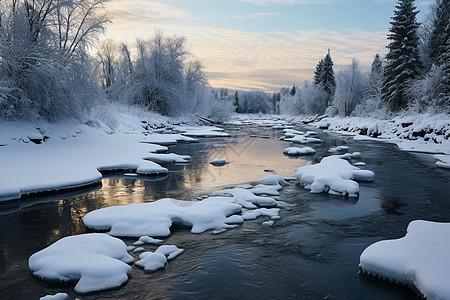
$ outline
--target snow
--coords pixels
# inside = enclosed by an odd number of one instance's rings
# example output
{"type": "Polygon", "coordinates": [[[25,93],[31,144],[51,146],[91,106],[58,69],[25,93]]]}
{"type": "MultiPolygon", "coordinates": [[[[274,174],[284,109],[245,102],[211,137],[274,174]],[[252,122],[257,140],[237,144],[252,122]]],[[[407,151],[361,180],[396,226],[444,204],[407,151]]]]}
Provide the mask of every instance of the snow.
{"type": "Polygon", "coordinates": [[[210,197],[198,202],[190,201],[185,201],[167,198],[148,203],[131,204],[122,206],[116,206],[104,208],[90,212],[84,218],[85,225],[96,230],[109,230],[109,234],[116,236],[122,236],[139,237],[145,235],[156,237],[165,237],[170,235],[170,228],[174,221],[190,227],[192,233],[201,233],[209,229],[224,228],[231,228],[226,222],[226,218],[233,214],[241,212],[242,207],[236,203],[232,197],[210,197]]]}
{"type": "Polygon", "coordinates": [[[366,163],[364,162],[357,162],[352,165],[356,166],[366,166],[366,163]]]}
{"type": "Polygon", "coordinates": [[[245,220],[253,220],[261,216],[266,216],[271,218],[272,219],[279,219],[279,213],[280,209],[278,208],[260,208],[253,210],[244,212],[243,216],[241,217],[245,220]]]}
{"type": "Polygon", "coordinates": [[[426,299],[450,299],[450,279],[449,275],[450,265],[450,257],[448,254],[450,251],[450,223],[441,223],[419,220],[415,220],[410,223],[407,229],[407,233],[405,237],[398,239],[381,241],[371,245],[365,249],[360,258],[360,266],[363,271],[368,273],[390,279],[416,287],[426,299]]]}
{"type": "Polygon", "coordinates": [[[262,225],[268,227],[272,227],[274,225],[274,221],[270,220],[272,221],[266,221],[262,223],[262,225]]]}
{"type": "Polygon", "coordinates": [[[51,139],[42,144],[13,144],[0,148],[0,198],[2,200],[17,199],[26,194],[44,191],[53,191],[66,188],[74,188],[99,183],[102,177],[100,171],[115,170],[135,170],[138,175],[158,175],[167,174],[168,170],[156,163],[143,159],[153,152],[167,150],[167,148],[157,145],[139,143],[140,136],[136,135],[130,135],[116,134],[118,135],[92,136],[84,136],[65,140],[51,139]]]}
{"type": "Polygon", "coordinates": [[[184,249],[179,248],[174,245],[162,245],[154,252],[144,252],[139,256],[140,260],[136,262],[137,266],[144,268],[145,271],[155,271],[164,268],[167,262],[172,260],[184,252],[184,249]]]}
{"type": "Polygon", "coordinates": [[[306,155],[315,154],[316,152],[313,148],[309,147],[305,147],[301,148],[297,147],[289,147],[285,149],[284,149],[283,153],[287,155],[292,156],[306,155]]]}
{"type": "Polygon", "coordinates": [[[146,244],[151,244],[155,245],[162,244],[163,242],[163,240],[157,239],[147,236],[141,236],[138,241],[137,241],[132,245],[138,246],[146,244]]]}
{"type": "Polygon", "coordinates": [[[210,162],[210,164],[218,166],[222,166],[227,164],[227,163],[226,159],[218,158],[214,159],[210,162]]]}
{"type": "Polygon", "coordinates": [[[275,199],[268,197],[257,196],[250,190],[245,189],[241,188],[233,188],[235,189],[230,189],[212,192],[211,196],[217,197],[218,196],[227,197],[231,197],[240,205],[244,208],[252,209],[258,206],[262,206],[266,207],[273,206],[277,206],[277,202],[275,199]]]}
{"type": "Polygon", "coordinates": [[[251,192],[256,195],[270,195],[275,196],[279,195],[279,190],[282,189],[282,186],[277,183],[276,185],[269,185],[259,184],[249,190],[251,192]]]}
{"type": "Polygon", "coordinates": [[[290,185],[281,175],[270,175],[266,177],[259,180],[259,184],[260,183],[264,185],[279,185],[283,187],[290,185]]]}
{"type": "Polygon", "coordinates": [[[156,163],[188,163],[191,161],[191,157],[187,155],[180,155],[172,153],[151,153],[147,155],[143,158],[143,159],[155,162],[156,163]]]}
{"type": "Polygon", "coordinates": [[[442,168],[450,169],[450,155],[434,155],[434,158],[439,161],[436,162],[436,166],[442,168]]]}
{"type": "Polygon", "coordinates": [[[316,193],[327,192],[331,194],[345,195],[351,197],[357,197],[359,192],[359,184],[352,180],[371,181],[375,175],[372,171],[362,170],[357,167],[353,166],[341,156],[329,156],[322,159],[319,164],[311,165],[299,168],[296,173],[296,178],[299,183],[303,184],[306,189],[310,189],[312,193],[316,193]]]}
{"type": "Polygon", "coordinates": [[[308,137],[305,135],[295,135],[294,137],[290,138],[285,138],[284,141],[303,144],[312,143],[321,143],[321,140],[317,138],[308,137]]]}
{"type": "Polygon", "coordinates": [[[182,135],[192,137],[228,137],[231,135],[223,131],[223,129],[215,126],[192,126],[182,125],[180,126],[176,126],[175,129],[183,133],[182,134],[182,135]]]}
{"type": "Polygon", "coordinates": [[[329,152],[335,152],[344,151],[348,151],[349,149],[349,147],[347,146],[336,146],[338,147],[333,147],[329,149],[329,152]]]}
{"type": "Polygon", "coordinates": [[[155,133],[148,135],[143,139],[140,141],[144,143],[149,143],[162,145],[166,146],[170,145],[174,145],[178,143],[179,141],[188,142],[198,142],[198,140],[193,138],[189,137],[179,134],[166,134],[168,133],[162,134],[155,133]]]}
{"type": "Polygon", "coordinates": [[[75,291],[79,293],[86,293],[118,287],[128,280],[128,276],[131,272],[131,267],[127,264],[133,262],[133,257],[128,254],[125,243],[121,240],[102,233],[92,233],[66,237],[61,239],[44,249],[32,255],[29,259],[29,267],[32,271],[34,275],[42,279],[57,281],[78,281],[75,287],[75,291]]]}
{"type": "Polygon", "coordinates": [[[58,293],[54,295],[48,295],[40,298],[40,300],[65,300],[69,298],[68,294],[64,293],[58,293]]]}

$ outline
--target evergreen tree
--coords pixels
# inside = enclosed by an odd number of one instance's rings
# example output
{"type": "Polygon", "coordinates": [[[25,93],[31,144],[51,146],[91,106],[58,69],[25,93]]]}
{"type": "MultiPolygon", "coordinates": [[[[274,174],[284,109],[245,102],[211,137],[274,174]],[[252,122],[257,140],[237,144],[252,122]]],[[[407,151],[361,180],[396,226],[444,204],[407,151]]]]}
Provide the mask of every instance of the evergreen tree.
{"type": "Polygon", "coordinates": [[[239,97],[237,89],[234,96],[234,100],[235,112],[240,112],[239,105],[239,97]]]}
{"type": "Polygon", "coordinates": [[[314,73],[314,84],[318,85],[319,84],[321,83],[321,76],[324,60],[323,62],[323,58],[322,60],[320,60],[316,67],[316,69],[314,73]]]}
{"type": "Polygon", "coordinates": [[[439,103],[447,108],[447,112],[450,112],[450,23],[446,27],[446,32],[447,38],[446,42],[442,46],[442,53],[439,62],[442,68],[442,73],[439,84],[438,88],[439,98],[439,103]]]}
{"type": "Polygon", "coordinates": [[[386,64],[383,75],[382,100],[387,103],[389,108],[393,111],[397,111],[407,106],[408,102],[407,98],[406,87],[409,81],[416,78],[420,74],[420,70],[422,66],[419,59],[419,54],[418,47],[419,39],[417,33],[419,25],[416,21],[416,16],[418,12],[414,4],[414,0],[398,0],[398,4],[392,18],[390,33],[387,38],[392,42],[386,47],[390,50],[386,56],[386,64]]]}
{"type": "Polygon", "coordinates": [[[290,95],[293,96],[296,94],[296,88],[295,84],[294,84],[290,92],[290,95]]]}
{"type": "Polygon", "coordinates": [[[450,17],[450,1],[446,0],[437,0],[436,5],[434,9],[434,18],[433,23],[432,30],[429,42],[429,53],[431,61],[436,64],[439,63],[440,58],[445,52],[444,46],[449,37],[449,34],[446,28],[449,23],[450,17]]]}
{"type": "Polygon", "coordinates": [[[331,60],[330,50],[328,50],[328,52],[323,61],[323,64],[321,72],[321,83],[323,86],[325,91],[330,95],[330,100],[334,94],[336,86],[335,77],[333,69],[333,64],[334,66],[332,59],[331,60]]]}

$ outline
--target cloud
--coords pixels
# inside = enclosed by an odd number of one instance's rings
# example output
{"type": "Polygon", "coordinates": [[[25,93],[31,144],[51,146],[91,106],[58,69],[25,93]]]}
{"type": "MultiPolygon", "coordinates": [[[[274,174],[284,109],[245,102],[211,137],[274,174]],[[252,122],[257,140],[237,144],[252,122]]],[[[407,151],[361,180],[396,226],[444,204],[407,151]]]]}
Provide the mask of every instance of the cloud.
{"type": "Polygon", "coordinates": [[[281,13],[275,12],[259,12],[245,16],[239,15],[235,15],[234,18],[241,19],[248,19],[263,20],[264,18],[265,17],[270,16],[281,15],[281,13]]]}
{"type": "Polygon", "coordinates": [[[138,22],[143,23],[159,23],[167,21],[186,18],[188,14],[187,12],[177,8],[157,1],[135,0],[128,1],[112,0],[108,6],[108,11],[112,16],[114,23],[120,24],[124,26],[138,22]]]}
{"type": "Polygon", "coordinates": [[[333,3],[338,3],[349,2],[345,0],[239,0],[242,2],[246,2],[252,4],[265,6],[268,5],[286,5],[305,4],[317,4],[317,5],[333,3]]]}

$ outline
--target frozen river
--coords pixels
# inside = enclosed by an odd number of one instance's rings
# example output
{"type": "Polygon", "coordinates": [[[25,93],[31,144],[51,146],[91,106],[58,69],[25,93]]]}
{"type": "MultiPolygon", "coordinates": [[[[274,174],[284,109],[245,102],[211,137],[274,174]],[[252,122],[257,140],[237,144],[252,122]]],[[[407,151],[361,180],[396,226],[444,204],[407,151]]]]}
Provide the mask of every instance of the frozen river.
{"type": "MultiPolygon", "coordinates": [[[[291,207],[281,209],[280,217],[270,229],[261,225],[264,219],[248,221],[238,228],[214,236],[210,232],[192,235],[186,228],[178,228],[165,242],[185,249],[184,253],[168,265],[165,270],[149,273],[133,266],[132,276],[126,285],[119,289],[81,296],[80,299],[286,299],[415,299],[415,294],[409,290],[358,274],[359,256],[366,247],[376,241],[404,236],[408,223],[414,219],[450,222],[450,171],[435,168],[432,156],[399,151],[394,145],[369,141],[354,141],[351,137],[320,133],[322,143],[309,145],[318,152],[314,155],[292,160],[282,154],[284,148],[295,145],[278,140],[283,131],[246,125],[225,127],[232,137],[226,138],[202,139],[196,144],[179,144],[168,148],[170,152],[192,156],[192,163],[185,165],[169,165],[169,174],[166,178],[143,179],[111,175],[102,181],[102,187],[92,188],[79,195],[67,195],[26,201],[41,202],[28,207],[18,207],[26,202],[0,206],[0,299],[37,299],[43,295],[67,292],[73,300],[76,296],[71,286],[54,286],[36,279],[28,268],[28,257],[64,236],[88,232],[81,219],[89,211],[108,206],[146,202],[168,197],[187,200],[205,196],[216,190],[256,181],[268,175],[276,173],[291,179],[299,167],[314,163],[329,154],[330,147],[348,145],[351,152],[362,152],[361,160],[368,164],[363,168],[375,171],[375,180],[370,183],[360,183],[360,196],[358,200],[323,194],[312,194],[297,185],[292,185],[284,189],[278,199],[290,203],[291,207]],[[231,163],[221,168],[208,163],[216,158],[225,158],[231,163]]],[[[135,240],[124,240],[129,244],[135,240]]]]}

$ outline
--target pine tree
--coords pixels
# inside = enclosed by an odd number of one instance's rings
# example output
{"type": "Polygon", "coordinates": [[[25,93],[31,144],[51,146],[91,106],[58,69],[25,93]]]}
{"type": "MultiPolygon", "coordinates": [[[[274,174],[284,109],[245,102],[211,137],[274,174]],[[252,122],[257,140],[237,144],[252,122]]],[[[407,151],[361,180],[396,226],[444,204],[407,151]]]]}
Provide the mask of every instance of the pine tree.
{"type": "Polygon", "coordinates": [[[240,112],[239,105],[239,97],[237,89],[234,96],[234,100],[235,112],[240,112]]]}
{"type": "Polygon", "coordinates": [[[446,0],[437,0],[436,7],[435,5],[434,11],[433,30],[432,30],[429,42],[429,50],[431,61],[436,64],[438,63],[441,57],[445,51],[444,46],[449,37],[449,35],[446,28],[449,23],[450,17],[450,1],[446,0]]]}
{"type": "Polygon", "coordinates": [[[446,42],[442,46],[442,53],[439,62],[442,68],[442,74],[440,80],[439,87],[438,85],[439,104],[443,106],[447,109],[447,112],[450,112],[450,23],[446,27],[446,32],[447,38],[446,42]]]}
{"type": "Polygon", "coordinates": [[[416,21],[416,16],[419,11],[415,11],[414,0],[398,0],[398,4],[392,18],[390,33],[387,38],[392,42],[386,47],[390,50],[386,57],[386,64],[383,75],[382,100],[387,103],[389,108],[394,112],[406,107],[408,103],[406,91],[406,86],[411,79],[417,78],[420,72],[422,66],[419,59],[419,54],[418,47],[419,39],[417,33],[419,25],[416,21]]]}
{"type": "Polygon", "coordinates": [[[376,54],[372,63],[371,71],[370,72],[367,79],[367,86],[366,97],[368,97],[374,99],[380,100],[381,96],[381,92],[383,72],[383,62],[379,54],[376,54]]]}

